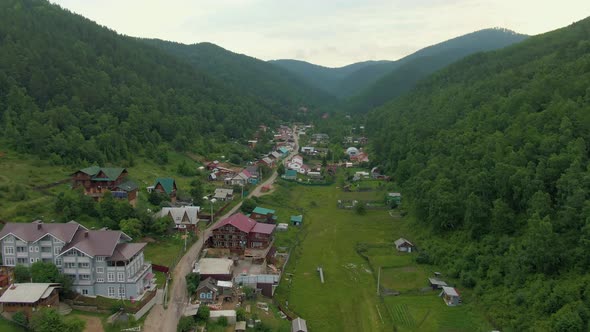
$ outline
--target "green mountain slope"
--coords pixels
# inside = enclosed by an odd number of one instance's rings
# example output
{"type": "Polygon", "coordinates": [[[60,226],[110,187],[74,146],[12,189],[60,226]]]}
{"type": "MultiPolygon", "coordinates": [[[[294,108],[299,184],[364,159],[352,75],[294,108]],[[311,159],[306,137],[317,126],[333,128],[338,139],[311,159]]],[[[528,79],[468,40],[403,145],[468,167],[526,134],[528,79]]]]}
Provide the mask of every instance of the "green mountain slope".
{"type": "Polygon", "coordinates": [[[206,73],[238,91],[260,99],[270,106],[293,109],[301,105],[316,106],[333,101],[332,97],[327,94],[310,86],[288,71],[263,61],[244,55],[231,52],[211,43],[203,43],[188,45],[172,42],[151,39],[144,41],[182,59],[201,71],[206,73]]]}
{"type": "Polygon", "coordinates": [[[13,147],[21,151],[49,157],[58,162],[121,160],[138,151],[146,151],[153,154],[162,142],[167,142],[179,150],[193,149],[204,152],[216,141],[244,137],[261,123],[272,122],[274,117],[270,107],[223,85],[190,65],[136,39],[119,35],[82,17],[40,0],[8,0],[0,2],[0,134],[13,147]]]}
{"type": "Polygon", "coordinates": [[[523,40],[528,37],[505,29],[484,29],[439,43],[422,49],[396,61],[370,61],[357,63],[338,68],[332,68],[324,67],[297,60],[275,60],[271,62],[292,72],[308,83],[331,94],[340,98],[351,98],[344,107],[346,111],[367,111],[411,89],[419,80],[451,63],[476,52],[498,49],[523,40]]]}
{"type": "Polygon", "coordinates": [[[485,29],[452,39],[439,44],[428,47],[397,61],[397,67],[368,86],[357,95],[351,98],[345,109],[350,112],[366,112],[410,90],[417,82],[438,70],[473,53],[492,50],[502,48],[524,40],[527,36],[503,29],[485,29]]]}
{"type": "Polygon", "coordinates": [[[526,331],[587,331],[590,310],[590,255],[590,174],[589,170],[590,106],[590,18],[566,28],[535,37],[501,50],[473,55],[438,72],[419,84],[414,90],[369,114],[368,128],[376,155],[401,186],[405,199],[405,205],[422,225],[432,229],[432,236],[423,245],[420,261],[444,267],[453,276],[461,280],[461,287],[473,288],[479,302],[486,307],[492,321],[503,330],[526,331]]]}

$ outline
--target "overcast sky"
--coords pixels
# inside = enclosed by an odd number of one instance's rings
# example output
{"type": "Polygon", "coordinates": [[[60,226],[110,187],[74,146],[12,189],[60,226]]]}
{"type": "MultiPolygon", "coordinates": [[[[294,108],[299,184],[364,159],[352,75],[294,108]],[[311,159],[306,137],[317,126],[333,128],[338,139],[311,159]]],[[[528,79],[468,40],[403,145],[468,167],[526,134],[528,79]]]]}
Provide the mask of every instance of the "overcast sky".
{"type": "Polygon", "coordinates": [[[50,0],[66,8],[123,34],[140,37],[157,38],[185,43],[211,42],[235,52],[249,55],[263,60],[278,59],[297,59],[331,67],[335,67],[366,60],[394,60],[427,46],[474,31],[491,27],[504,27],[520,33],[533,35],[563,27],[590,15],[590,0],[358,0],[142,0],[50,0]]]}

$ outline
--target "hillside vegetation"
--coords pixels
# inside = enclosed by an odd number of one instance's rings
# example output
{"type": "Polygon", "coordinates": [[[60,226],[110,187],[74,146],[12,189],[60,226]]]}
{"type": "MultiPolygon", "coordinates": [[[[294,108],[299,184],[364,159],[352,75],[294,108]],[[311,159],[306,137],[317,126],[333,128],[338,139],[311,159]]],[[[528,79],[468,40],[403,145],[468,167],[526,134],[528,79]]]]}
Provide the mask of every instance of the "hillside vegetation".
{"type": "Polygon", "coordinates": [[[274,114],[272,109],[253,98],[229,88],[175,57],[133,38],[122,36],[89,20],[41,0],[8,0],[0,2],[0,134],[13,149],[52,159],[56,163],[99,162],[125,160],[138,151],[145,151],[158,154],[157,148],[166,142],[176,149],[206,152],[214,141],[245,137],[261,123],[270,124],[278,118],[288,118],[288,113],[274,114]]]}
{"type": "Polygon", "coordinates": [[[149,39],[144,41],[173,55],[190,64],[197,69],[215,78],[236,90],[260,100],[266,105],[276,110],[278,109],[285,113],[301,105],[314,106],[333,101],[331,96],[309,85],[295,75],[280,67],[258,59],[241,54],[237,54],[210,43],[202,43],[189,45],[153,39],[149,39]]]}
{"type": "Polygon", "coordinates": [[[487,308],[491,319],[502,330],[587,331],[590,314],[590,219],[590,174],[589,170],[590,106],[590,18],[565,28],[535,37],[502,50],[473,55],[437,73],[417,86],[412,92],[369,114],[368,132],[372,133],[373,147],[383,166],[389,170],[403,189],[406,204],[419,223],[431,229],[435,235],[423,246],[420,261],[446,267],[453,276],[459,277],[464,287],[473,288],[479,299],[487,308]]]}
{"type": "Polygon", "coordinates": [[[390,100],[395,98],[412,89],[418,82],[436,71],[473,53],[498,49],[524,40],[527,36],[504,29],[485,29],[452,39],[423,49],[396,62],[397,66],[393,69],[368,86],[363,87],[362,91],[350,99],[344,109],[350,112],[366,112],[385,103],[390,100]]]}

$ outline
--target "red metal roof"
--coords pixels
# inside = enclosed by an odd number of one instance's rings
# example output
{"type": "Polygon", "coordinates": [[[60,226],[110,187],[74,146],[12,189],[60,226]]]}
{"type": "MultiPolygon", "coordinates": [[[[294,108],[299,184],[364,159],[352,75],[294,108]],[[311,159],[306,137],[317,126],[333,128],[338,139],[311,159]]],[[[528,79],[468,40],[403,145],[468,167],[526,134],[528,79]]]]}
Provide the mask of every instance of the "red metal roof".
{"type": "Polygon", "coordinates": [[[276,227],[277,226],[273,224],[259,223],[255,223],[257,224],[253,227],[252,232],[256,233],[267,234],[272,234],[272,233],[276,227]]]}
{"type": "Polygon", "coordinates": [[[237,213],[225,219],[218,224],[214,229],[217,229],[229,224],[235,227],[244,232],[248,233],[254,228],[257,223],[253,220],[241,213],[237,213]]]}

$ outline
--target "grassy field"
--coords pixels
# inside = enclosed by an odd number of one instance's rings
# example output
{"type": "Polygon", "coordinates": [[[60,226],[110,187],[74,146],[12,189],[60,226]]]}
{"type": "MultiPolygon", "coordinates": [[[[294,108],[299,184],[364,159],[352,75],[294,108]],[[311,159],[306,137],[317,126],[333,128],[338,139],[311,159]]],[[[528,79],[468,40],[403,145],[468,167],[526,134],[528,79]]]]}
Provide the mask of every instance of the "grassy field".
{"type": "Polygon", "coordinates": [[[320,186],[312,187],[289,184],[287,188],[279,188],[274,195],[264,198],[266,207],[274,208],[280,213],[281,209],[304,208],[304,225],[301,229],[291,228],[289,232],[278,233],[276,243],[294,246],[291,260],[286,270],[288,274],[282,280],[275,297],[282,304],[288,303],[288,308],[307,320],[310,329],[322,331],[391,331],[395,329],[402,331],[471,331],[490,330],[491,326],[485,320],[479,309],[468,301],[459,307],[447,307],[434,291],[420,292],[422,288],[428,287],[427,279],[435,268],[416,264],[411,254],[398,253],[393,246],[393,241],[401,236],[412,239],[414,234],[410,222],[384,210],[367,211],[366,215],[360,216],[353,211],[337,209],[337,199],[376,199],[384,197],[382,192],[345,193],[335,186],[324,187],[320,186]],[[381,272],[382,286],[403,292],[400,296],[381,297],[377,295],[376,275],[379,267],[384,267],[381,272]],[[355,250],[359,243],[369,245],[364,252],[366,260],[355,250]],[[319,265],[323,267],[325,283],[321,283],[316,269],[319,265]]]}
{"type": "Polygon", "coordinates": [[[1,319],[0,320],[0,331],[5,332],[23,332],[27,331],[23,328],[3,318],[1,319]]]}

